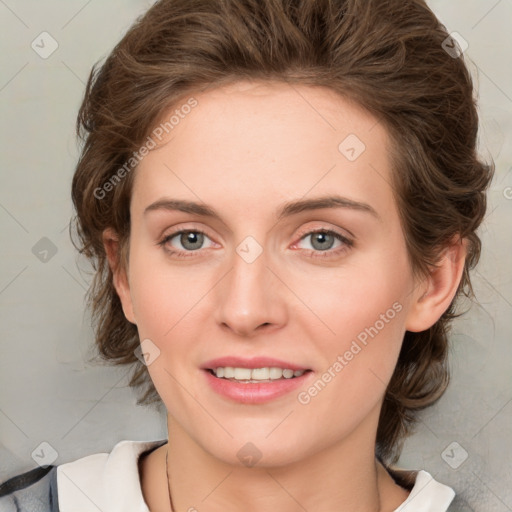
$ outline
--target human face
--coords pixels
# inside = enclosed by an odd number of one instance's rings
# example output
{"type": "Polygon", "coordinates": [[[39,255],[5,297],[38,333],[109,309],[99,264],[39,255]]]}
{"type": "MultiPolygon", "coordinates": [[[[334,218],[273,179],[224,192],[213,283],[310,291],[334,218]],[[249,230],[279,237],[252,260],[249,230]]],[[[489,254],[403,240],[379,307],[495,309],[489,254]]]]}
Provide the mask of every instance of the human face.
{"type": "Polygon", "coordinates": [[[237,451],[250,441],[271,465],[296,461],[349,438],[364,429],[367,442],[373,444],[381,402],[395,366],[403,338],[414,284],[393,192],[386,130],[372,116],[328,89],[259,82],[240,82],[195,95],[198,104],[172,129],[164,143],[144,158],[136,170],[130,211],[131,225],[127,294],[122,297],[125,314],[137,326],[141,340],[150,339],[146,347],[153,355],[147,369],[172,419],[203,449],[224,461],[238,465],[237,451]],[[209,360],[230,356],[275,358],[308,370],[294,390],[269,399],[256,394],[244,401],[218,393],[209,383],[213,378],[204,368],[209,360]],[[323,197],[339,196],[346,199],[342,206],[292,211],[279,217],[284,204],[323,197]],[[193,201],[216,210],[218,217],[149,206],[164,200],[193,201]],[[318,229],[334,232],[326,236],[310,234],[318,229]],[[180,230],[195,231],[195,237],[180,236],[180,230]]]}

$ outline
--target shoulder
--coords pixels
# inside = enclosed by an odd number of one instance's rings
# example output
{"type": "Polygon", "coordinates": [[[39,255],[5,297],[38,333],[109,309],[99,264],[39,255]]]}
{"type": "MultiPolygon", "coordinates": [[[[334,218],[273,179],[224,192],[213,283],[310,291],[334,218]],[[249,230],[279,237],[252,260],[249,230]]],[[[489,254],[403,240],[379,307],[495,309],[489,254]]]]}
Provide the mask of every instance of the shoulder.
{"type": "Polygon", "coordinates": [[[43,467],[39,467],[21,474],[14,476],[0,485],[0,512],[26,512],[36,510],[42,510],[50,512],[58,512],[57,481],[57,466],[51,466],[43,467]]]}
{"type": "Polygon", "coordinates": [[[126,502],[127,507],[122,510],[143,510],[143,505],[138,468],[138,459],[143,453],[154,450],[168,441],[133,441],[125,440],[116,444],[110,453],[98,453],[86,456],[74,461],[55,466],[40,467],[13,477],[0,485],[0,512],[24,512],[39,510],[47,512],[70,512],[76,510],[89,510],[91,506],[109,509],[111,503],[126,502]],[[139,508],[133,508],[137,502],[139,508]]]}

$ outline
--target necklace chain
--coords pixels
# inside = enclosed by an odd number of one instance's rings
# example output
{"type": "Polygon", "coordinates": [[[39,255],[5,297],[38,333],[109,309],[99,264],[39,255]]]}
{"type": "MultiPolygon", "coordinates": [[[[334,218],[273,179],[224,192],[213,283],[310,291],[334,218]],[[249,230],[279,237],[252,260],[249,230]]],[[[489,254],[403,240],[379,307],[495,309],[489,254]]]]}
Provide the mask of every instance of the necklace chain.
{"type": "Polygon", "coordinates": [[[168,468],[168,449],[166,452],[166,469],[167,483],[169,500],[170,508],[170,512],[174,512],[174,506],[172,500],[170,485],[170,482],[168,468]]]}

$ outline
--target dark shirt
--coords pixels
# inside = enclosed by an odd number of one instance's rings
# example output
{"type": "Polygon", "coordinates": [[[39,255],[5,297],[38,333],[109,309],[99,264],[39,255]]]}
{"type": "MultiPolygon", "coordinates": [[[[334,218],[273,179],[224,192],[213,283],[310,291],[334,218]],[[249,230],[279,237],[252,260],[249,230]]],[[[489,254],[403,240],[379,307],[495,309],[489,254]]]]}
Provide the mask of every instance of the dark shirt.
{"type": "Polygon", "coordinates": [[[0,485],[0,512],[59,512],[57,486],[57,466],[51,466],[43,467],[39,467],[11,478],[0,485]]]}

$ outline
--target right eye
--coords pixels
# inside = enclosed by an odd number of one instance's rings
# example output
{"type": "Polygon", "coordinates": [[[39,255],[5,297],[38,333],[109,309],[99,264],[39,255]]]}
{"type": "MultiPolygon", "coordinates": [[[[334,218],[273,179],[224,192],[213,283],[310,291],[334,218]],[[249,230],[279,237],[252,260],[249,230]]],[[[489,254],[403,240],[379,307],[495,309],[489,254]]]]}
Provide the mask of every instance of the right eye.
{"type": "Polygon", "coordinates": [[[202,247],[205,237],[209,239],[205,232],[198,229],[190,229],[186,230],[179,230],[165,236],[158,244],[163,247],[166,252],[172,255],[176,255],[179,257],[189,257],[194,255],[190,253],[198,252],[202,247]],[[175,238],[184,249],[178,248],[174,250],[176,246],[171,244],[169,248],[168,244],[175,238]]]}

